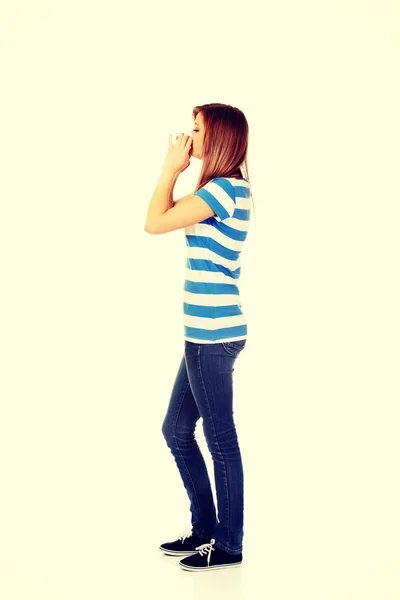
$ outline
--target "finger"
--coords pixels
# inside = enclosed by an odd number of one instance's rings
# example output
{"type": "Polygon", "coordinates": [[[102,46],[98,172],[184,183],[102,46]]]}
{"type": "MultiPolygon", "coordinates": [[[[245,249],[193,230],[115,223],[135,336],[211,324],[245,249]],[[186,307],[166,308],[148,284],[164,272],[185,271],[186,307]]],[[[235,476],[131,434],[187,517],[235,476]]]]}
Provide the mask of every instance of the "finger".
{"type": "Polygon", "coordinates": [[[188,139],[186,141],[185,147],[187,150],[190,149],[191,143],[192,145],[193,138],[190,136],[188,136],[188,139]]]}

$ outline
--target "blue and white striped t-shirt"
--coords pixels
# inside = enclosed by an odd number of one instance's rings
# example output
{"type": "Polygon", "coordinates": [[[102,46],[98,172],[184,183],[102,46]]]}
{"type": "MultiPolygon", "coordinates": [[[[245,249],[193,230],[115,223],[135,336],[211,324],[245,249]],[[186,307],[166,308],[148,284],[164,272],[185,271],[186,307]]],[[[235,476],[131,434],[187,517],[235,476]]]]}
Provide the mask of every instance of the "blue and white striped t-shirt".
{"type": "Polygon", "coordinates": [[[241,270],[240,261],[242,249],[249,229],[251,202],[251,191],[249,182],[245,178],[221,177],[210,181],[196,192],[214,211],[215,215],[196,224],[184,228],[187,252],[183,293],[183,307],[184,339],[196,343],[215,343],[246,339],[248,333],[246,320],[242,310],[238,282],[241,270]]]}

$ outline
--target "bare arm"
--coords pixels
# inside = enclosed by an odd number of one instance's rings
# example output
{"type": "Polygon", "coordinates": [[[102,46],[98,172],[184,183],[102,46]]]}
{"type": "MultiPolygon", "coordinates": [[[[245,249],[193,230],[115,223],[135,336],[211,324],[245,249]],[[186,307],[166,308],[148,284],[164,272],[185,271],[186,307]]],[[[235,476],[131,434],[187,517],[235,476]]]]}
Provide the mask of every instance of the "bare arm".
{"type": "Polygon", "coordinates": [[[176,181],[179,176],[180,172],[176,173],[174,178],[173,181],[170,192],[169,199],[168,209],[172,208],[175,204],[174,200],[173,199],[173,194],[174,188],[176,181]]]}
{"type": "Polygon", "coordinates": [[[192,191],[191,193],[181,198],[177,199],[177,200],[172,202],[172,206],[174,206],[176,205],[183,200],[185,200],[194,194],[193,193],[192,191]]]}

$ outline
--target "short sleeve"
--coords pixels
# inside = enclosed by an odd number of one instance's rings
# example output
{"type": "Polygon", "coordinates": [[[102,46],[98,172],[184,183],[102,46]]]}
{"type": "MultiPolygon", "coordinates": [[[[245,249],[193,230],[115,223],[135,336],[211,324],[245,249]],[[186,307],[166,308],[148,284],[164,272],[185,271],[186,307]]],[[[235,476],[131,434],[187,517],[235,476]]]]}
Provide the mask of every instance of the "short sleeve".
{"type": "Polygon", "coordinates": [[[233,216],[236,205],[236,198],[235,189],[231,182],[226,178],[220,177],[222,178],[215,178],[207,183],[194,194],[200,197],[213,209],[216,214],[216,219],[220,221],[233,216]]]}

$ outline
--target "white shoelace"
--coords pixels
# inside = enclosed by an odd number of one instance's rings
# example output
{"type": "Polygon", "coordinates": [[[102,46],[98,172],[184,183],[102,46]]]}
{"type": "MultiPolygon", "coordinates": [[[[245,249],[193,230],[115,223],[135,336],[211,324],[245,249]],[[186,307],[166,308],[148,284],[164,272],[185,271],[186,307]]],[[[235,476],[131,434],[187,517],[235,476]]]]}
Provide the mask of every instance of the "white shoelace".
{"type": "Polygon", "coordinates": [[[179,539],[182,540],[182,544],[186,537],[187,538],[188,538],[192,536],[192,530],[188,530],[184,532],[183,532],[179,539]]]}
{"type": "Polygon", "coordinates": [[[196,551],[197,549],[201,555],[208,553],[207,561],[208,567],[210,563],[211,551],[216,550],[213,546],[215,542],[215,538],[212,538],[210,542],[202,545],[198,547],[196,547],[196,551]]]}

